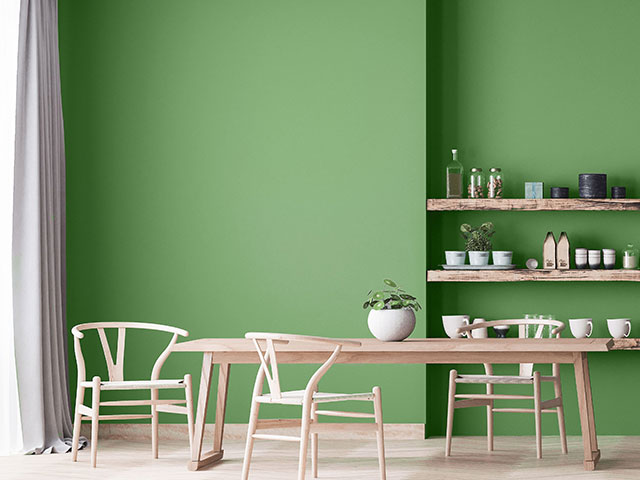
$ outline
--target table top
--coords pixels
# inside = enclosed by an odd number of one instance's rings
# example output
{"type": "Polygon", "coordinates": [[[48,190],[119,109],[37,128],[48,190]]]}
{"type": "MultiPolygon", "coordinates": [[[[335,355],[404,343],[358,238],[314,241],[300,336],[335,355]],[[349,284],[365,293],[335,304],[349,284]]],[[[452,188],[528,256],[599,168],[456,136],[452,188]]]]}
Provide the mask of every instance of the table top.
{"type": "MultiPolygon", "coordinates": [[[[409,339],[399,342],[383,342],[374,338],[352,339],[361,342],[361,346],[343,346],[342,351],[346,353],[360,354],[436,353],[467,352],[486,353],[497,352],[554,352],[571,353],[606,352],[614,348],[615,342],[610,338],[587,338],[581,339],[569,338],[547,339],[521,339],[515,338],[499,339],[495,338],[483,339],[470,339],[462,338],[458,339],[442,338],[409,339]]],[[[241,354],[248,353],[254,354],[255,349],[251,340],[242,338],[204,338],[175,344],[172,351],[177,352],[204,352],[241,354]]],[[[329,352],[333,350],[333,345],[299,342],[292,342],[288,344],[276,346],[279,352],[329,352]]]]}

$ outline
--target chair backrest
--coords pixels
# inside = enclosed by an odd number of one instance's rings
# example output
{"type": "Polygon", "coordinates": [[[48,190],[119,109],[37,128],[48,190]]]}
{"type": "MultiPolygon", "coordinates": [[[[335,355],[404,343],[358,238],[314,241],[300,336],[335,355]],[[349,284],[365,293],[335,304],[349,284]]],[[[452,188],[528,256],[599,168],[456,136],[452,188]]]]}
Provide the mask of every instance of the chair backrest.
{"type": "Polygon", "coordinates": [[[151,379],[157,379],[163,364],[177,340],[178,336],[188,337],[188,331],[174,327],[150,323],[132,322],[96,322],[76,325],[71,329],[74,337],[74,349],[78,371],[78,382],[85,381],[86,371],[80,341],[84,336],[84,330],[97,330],[105,357],[109,377],[109,381],[124,381],[124,358],[126,329],[138,329],[167,332],[173,334],[169,343],[154,363],[151,379]],[[116,354],[115,361],[104,329],[118,329],[116,354]]]}
{"type": "MultiPolygon", "coordinates": [[[[518,334],[519,338],[542,338],[545,325],[551,329],[550,335],[560,339],[561,331],[565,329],[565,324],[559,320],[541,319],[505,319],[478,323],[462,327],[458,329],[458,333],[466,333],[469,338],[471,338],[471,333],[474,329],[516,325],[519,327],[518,334]],[[529,326],[536,327],[533,337],[527,336],[529,326]]],[[[532,376],[534,364],[519,364],[519,375],[524,376],[532,376]]],[[[485,368],[488,372],[492,368],[485,363],[485,368]]]]}
{"type": "Polygon", "coordinates": [[[304,389],[312,394],[316,389],[318,383],[322,377],[335,362],[343,346],[349,345],[354,346],[361,346],[360,342],[352,340],[289,334],[253,332],[248,332],[244,337],[252,340],[260,360],[260,365],[253,396],[261,395],[264,378],[266,378],[272,398],[277,399],[282,398],[276,348],[277,345],[289,344],[293,342],[323,344],[334,346],[333,351],[325,362],[314,373],[304,389]]]}

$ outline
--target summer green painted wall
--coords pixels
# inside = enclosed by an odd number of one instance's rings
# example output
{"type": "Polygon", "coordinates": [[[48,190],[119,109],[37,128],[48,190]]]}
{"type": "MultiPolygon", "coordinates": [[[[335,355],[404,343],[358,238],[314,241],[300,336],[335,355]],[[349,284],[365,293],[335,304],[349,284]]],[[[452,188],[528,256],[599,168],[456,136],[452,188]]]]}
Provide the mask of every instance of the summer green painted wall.
{"type": "MultiPolygon", "coordinates": [[[[425,123],[425,2],[421,0],[188,0],[59,0],[61,63],[67,158],[68,292],[68,325],[89,321],[132,320],[172,324],[189,330],[192,337],[239,337],[249,330],[280,331],[347,337],[369,336],[362,304],[364,295],[385,277],[393,278],[424,300],[426,152],[425,123]]],[[[378,383],[382,388],[386,421],[425,423],[425,366],[337,366],[323,382],[325,390],[361,391],[378,383]]],[[[246,423],[255,365],[232,368],[228,421],[246,423]]],[[[160,337],[134,346],[140,335],[131,335],[125,374],[139,379],[149,375],[152,357],[163,347],[160,337]]],[[[163,374],[173,377],[190,371],[199,380],[200,355],[175,353],[168,361],[163,374]]],[[[299,388],[310,367],[285,368],[285,384],[299,388]]],[[[426,335],[425,314],[419,313],[415,337],[426,335]]],[[[95,350],[88,362],[97,366],[102,354],[95,350]]]]}
{"type": "MultiPolygon", "coordinates": [[[[639,167],[640,149],[640,54],[638,50],[640,3],[632,1],[558,0],[429,0],[428,32],[429,44],[428,196],[444,196],[443,169],[451,148],[458,147],[465,168],[501,166],[506,174],[506,195],[523,198],[525,181],[544,181],[547,197],[549,186],[570,186],[572,196],[577,196],[577,174],[600,171],[609,174],[609,185],[626,185],[629,197],[640,197],[639,167]]],[[[489,319],[519,316],[525,313],[554,313],[561,319],[586,316],[595,318],[594,336],[607,336],[606,317],[631,316],[635,337],[639,336],[638,300],[640,289],[637,284],[577,283],[468,284],[428,284],[429,336],[444,335],[438,317],[442,313],[464,313],[489,319]]],[[[623,249],[627,242],[640,243],[640,222],[636,213],[588,212],[475,212],[471,213],[432,213],[428,215],[428,266],[432,268],[444,260],[443,250],[464,246],[457,232],[460,223],[491,221],[496,224],[495,249],[514,249],[514,260],[521,266],[528,257],[540,257],[546,231],[567,231],[573,247],[623,249]]],[[[634,419],[640,388],[636,381],[640,367],[640,355],[633,351],[590,356],[597,427],[600,434],[640,434],[640,424],[634,419]]],[[[428,367],[427,403],[427,426],[429,435],[444,434],[447,366],[428,367]]],[[[533,418],[528,415],[508,415],[496,417],[496,434],[534,434],[533,418]]],[[[485,420],[481,409],[457,410],[455,434],[485,434],[485,420]]],[[[562,368],[569,434],[579,434],[574,381],[571,368],[562,368]]],[[[554,416],[545,416],[543,430],[547,435],[558,432],[554,416]]]]}

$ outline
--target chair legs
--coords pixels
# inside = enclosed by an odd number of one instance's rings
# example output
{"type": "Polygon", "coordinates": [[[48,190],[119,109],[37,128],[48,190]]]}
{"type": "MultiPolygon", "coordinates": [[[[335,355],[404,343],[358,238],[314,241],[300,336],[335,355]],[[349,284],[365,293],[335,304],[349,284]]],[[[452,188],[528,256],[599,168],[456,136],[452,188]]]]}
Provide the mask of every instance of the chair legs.
{"type": "Polygon", "coordinates": [[[99,376],[93,377],[92,396],[91,432],[91,465],[94,469],[97,465],[98,432],[99,428],[99,415],[100,391],[101,381],[99,376]]]}
{"type": "MultiPolygon", "coordinates": [[[[156,405],[152,404],[151,407],[151,428],[152,450],[152,458],[157,460],[158,456],[158,411],[156,405]]],[[[157,401],[159,397],[157,389],[151,389],[151,401],[157,401]]]]}
{"type": "Polygon", "coordinates": [[[300,435],[300,448],[299,453],[298,476],[298,480],[304,480],[306,471],[307,454],[309,439],[309,435],[311,419],[311,414],[312,402],[304,402],[302,410],[302,421],[300,435]]]}
{"type": "MultiPolygon", "coordinates": [[[[312,433],[311,436],[312,463],[312,470],[313,478],[318,478],[318,433],[312,433]]],[[[318,416],[316,412],[317,408],[317,403],[313,403],[311,410],[311,417],[313,422],[316,423],[318,419],[318,416]]]]}
{"type": "Polygon", "coordinates": [[[84,396],[85,388],[78,385],[76,396],[76,404],[75,409],[73,430],[72,453],[72,461],[75,462],[77,461],[79,442],[80,433],[81,429],[81,423],[82,415],[79,411],[79,405],[82,405],[84,401],[84,396]]]}
{"type": "Polygon", "coordinates": [[[541,422],[542,413],[541,400],[541,389],[540,372],[537,371],[533,373],[534,383],[533,381],[534,397],[534,414],[535,420],[536,442],[536,446],[537,458],[540,459],[542,458],[542,445],[541,422]]]}
{"type": "Polygon", "coordinates": [[[380,387],[377,386],[373,388],[374,400],[374,411],[375,421],[377,428],[376,433],[378,454],[380,475],[380,480],[386,480],[386,465],[384,443],[384,428],[382,414],[381,392],[380,387]]]}
{"type": "Polygon", "coordinates": [[[192,382],[192,377],[189,373],[184,376],[185,390],[185,396],[187,412],[187,417],[188,429],[190,452],[193,446],[194,428],[194,414],[193,405],[192,382]]]}
{"type": "Polygon", "coordinates": [[[255,439],[252,437],[256,433],[257,427],[258,417],[260,404],[254,400],[252,402],[249,421],[245,451],[242,472],[241,480],[247,480],[249,475],[249,471],[253,447],[255,439]]]}
{"type": "Polygon", "coordinates": [[[457,371],[454,369],[450,371],[449,388],[448,399],[447,420],[446,431],[445,454],[447,457],[451,455],[451,449],[452,433],[453,423],[454,409],[456,386],[457,371]]]}
{"type": "Polygon", "coordinates": [[[568,453],[564,413],[561,384],[559,375],[559,371],[553,376],[556,376],[556,380],[554,380],[554,387],[555,397],[560,399],[560,405],[556,409],[558,420],[559,432],[561,444],[562,454],[567,454],[568,453]]]}

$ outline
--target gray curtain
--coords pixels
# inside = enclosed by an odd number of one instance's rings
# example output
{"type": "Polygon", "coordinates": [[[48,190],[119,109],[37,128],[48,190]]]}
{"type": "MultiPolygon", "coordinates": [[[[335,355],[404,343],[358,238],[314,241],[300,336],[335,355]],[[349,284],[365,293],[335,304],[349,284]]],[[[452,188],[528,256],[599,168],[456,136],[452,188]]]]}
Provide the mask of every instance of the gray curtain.
{"type": "Polygon", "coordinates": [[[65,210],[65,162],[59,67],[57,0],[21,0],[18,63],[18,81],[16,111],[16,154],[15,158],[13,247],[14,327],[19,397],[24,447],[27,452],[68,451],[63,437],[70,437],[72,429],[68,383],[66,331],[65,210]]]}

